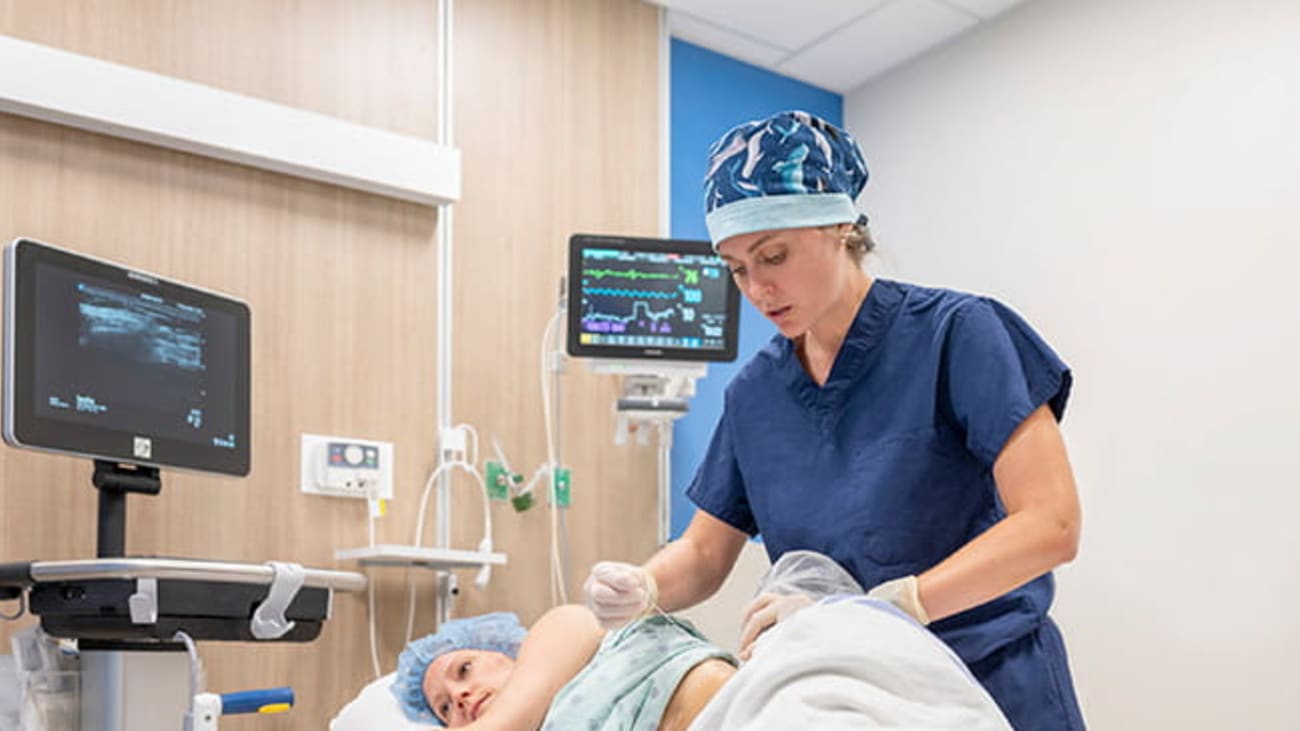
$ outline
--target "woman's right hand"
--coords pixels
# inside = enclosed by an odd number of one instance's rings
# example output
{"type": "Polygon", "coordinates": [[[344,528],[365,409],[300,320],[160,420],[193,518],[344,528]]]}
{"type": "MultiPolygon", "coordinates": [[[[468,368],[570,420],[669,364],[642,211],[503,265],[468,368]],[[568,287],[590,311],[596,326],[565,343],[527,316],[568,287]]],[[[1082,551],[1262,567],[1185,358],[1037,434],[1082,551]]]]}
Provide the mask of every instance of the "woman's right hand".
{"type": "Polygon", "coordinates": [[[802,594],[784,595],[765,593],[758,596],[746,607],[742,621],[743,627],[739,643],[739,658],[743,661],[748,661],[752,656],[755,642],[762,633],[799,610],[814,603],[812,598],[802,594]]]}
{"type": "Polygon", "coordinates": [[[598,562],[593,567],[583,586],[587,606],[597,618],[602,628],[606,630],[616,629],[646,614],[654,607],[657,600],[657,587],[653,576],[640,566],[618,562],[598,562]]]}

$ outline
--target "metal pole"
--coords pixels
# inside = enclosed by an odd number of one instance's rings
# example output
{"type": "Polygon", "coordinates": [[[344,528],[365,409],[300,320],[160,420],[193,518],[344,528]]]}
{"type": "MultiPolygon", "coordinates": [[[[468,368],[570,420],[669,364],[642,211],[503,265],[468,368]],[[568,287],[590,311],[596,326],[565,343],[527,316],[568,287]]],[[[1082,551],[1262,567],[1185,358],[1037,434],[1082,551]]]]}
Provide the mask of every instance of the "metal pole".
{"type": "MultiPolygon", "coordinates": [[[[437,234],[437,329],[436,352],[437,392],[437,456],[441,460],[442,436],[452,425],[452,390],[453,294],[453,217],[451,204],[443,204],[438,207],[437,234]]],[[[449,147],[453,145],[453,0],[438,0],[439,29],[439,73],[438,96],[439,118],[438,143],[449,147]]],[[[436,546],[445,548],[450,546],[451,524],[450,475],[444,472],[438,484],[436,504],[436,546]]],[[[437,619],[440,624],[450,618],[451,588],[446,581],[438,581],[437,619]]]]}
{"type": "Polygon", "coordinates": [[[659,434],[658,445],[658,514],[659,518],[658,541],[659,546],[665,545],[670,541],[671,523],[671,452],[673,432],[673,421],[661,421],[658,425],[659,434]]]}

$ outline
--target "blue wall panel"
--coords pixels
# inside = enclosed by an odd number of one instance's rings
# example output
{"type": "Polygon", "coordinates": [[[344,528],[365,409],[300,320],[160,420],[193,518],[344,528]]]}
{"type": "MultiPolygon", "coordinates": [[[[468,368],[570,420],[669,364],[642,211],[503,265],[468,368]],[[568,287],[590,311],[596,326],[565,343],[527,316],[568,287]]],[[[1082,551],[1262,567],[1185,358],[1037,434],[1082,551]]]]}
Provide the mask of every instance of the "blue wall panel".
{"type": "MultiPolygon", "coordinates": [[[[708,239],[701,199],[701,183],[706,167],[706,155],[709,145],[734,125],[784,110],[801,108],[842,126],[843,97],[676,39],[671,42],[670,102],[671,234],[674,238],[708,239]]],[[[671,461],[672,505],[672,536],[680,536],[695,509],[684,493],[701,461],[721,412],[724,388],[741,366],[776,333],[775,327],[746,302],[742,307],[738,361],[728,364],[710,364],[708,377],[699,383],[697,394],[691,401],[689,414],[675,424],[671,461]]]]}

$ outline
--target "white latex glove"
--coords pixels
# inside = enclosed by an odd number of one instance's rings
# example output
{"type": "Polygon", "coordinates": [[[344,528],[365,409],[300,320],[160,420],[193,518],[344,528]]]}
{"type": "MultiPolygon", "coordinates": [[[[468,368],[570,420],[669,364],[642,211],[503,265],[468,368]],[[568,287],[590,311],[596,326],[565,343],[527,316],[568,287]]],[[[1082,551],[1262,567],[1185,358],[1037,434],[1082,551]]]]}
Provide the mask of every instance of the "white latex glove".
{"type": "Polygon", "coordinates": [[[603,629],[609,630],[616,629],[648,613],[657,603],[657,585],[652,575],[640,566],[618,562],[598,562],[593,567],[583,586],[587,606],[595,615],[603,629]]]}
{"type": "Polygon", "coordinates": [[[739,642],[740,651],[739,656],[742,661],[748,661],[752,655],[754,643],[761,634],[777,623],[784,620],[797,611],[814,603],[812,598],[802,594],[784,595],[765,593],[758,596],[746,607],[743,617],[743,627],[739,642]]]}
{"type": "Polygon", "coordinates": [[[930,621],[928,614],[920,600],[916,575],[910,575],[885,582],[867,592],[867,597],[889,602],[913,618],[922,625],[928,625],[930,621]]]}

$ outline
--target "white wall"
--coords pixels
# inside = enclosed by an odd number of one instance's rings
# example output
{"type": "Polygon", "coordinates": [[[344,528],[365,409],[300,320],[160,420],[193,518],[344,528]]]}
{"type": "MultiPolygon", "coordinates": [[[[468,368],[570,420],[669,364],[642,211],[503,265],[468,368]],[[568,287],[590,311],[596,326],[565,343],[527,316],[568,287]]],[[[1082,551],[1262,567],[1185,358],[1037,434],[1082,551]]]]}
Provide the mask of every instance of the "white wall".
{"type": "Polygon", "coordinates": [[[753,598],[758,587],[771,565],[763,544],[756,541],[747,541],[740,554],[734,567],[724,583],[711,598],[700,604],[675,614],[689,619],[712,643],[734,653],[739,653],[739,638],[742,627],[741,620],[745,609],[753,598]]]}
{"type": "Polygon", "coordinates": [[[1086,511],[1083,544],[1077,562],[1060,571],[1056,616],[1065,630],[1085,714],[1095,729],[1300,729],[1295,662],[1300,653],[1300,537],[1299,425],[1300,293],[1300,3],[1293,0],[1038,0],[846,97],[846,125],[862,142],[873,177],[859,205],[870,213],[885,256],[875,269],[899,278],[995,294],[1024,313],[1075,368],[1076,387],[1064,424],[1086,511]]]}

